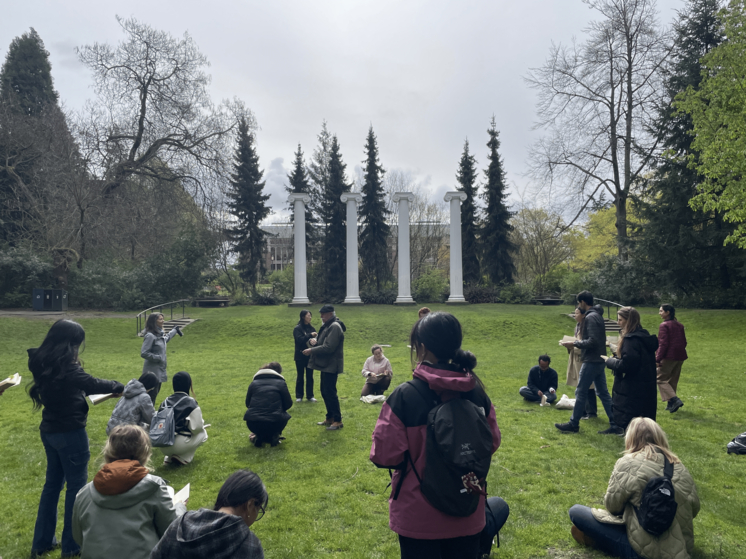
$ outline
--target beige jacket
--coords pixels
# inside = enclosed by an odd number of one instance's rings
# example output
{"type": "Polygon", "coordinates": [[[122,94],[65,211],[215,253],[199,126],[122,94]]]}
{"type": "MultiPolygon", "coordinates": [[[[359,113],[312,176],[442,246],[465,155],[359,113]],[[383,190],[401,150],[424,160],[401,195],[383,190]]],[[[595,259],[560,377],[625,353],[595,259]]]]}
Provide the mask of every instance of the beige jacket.
{"type": "Polygon", "coordinates": [[[682,463],[674,464],[673,482],[675,490],[675,498],[678,505],[677,513],[671,528],[659,537],[655,537],[644,530],[639,524],[634,507],[639,506],[642,494],[647,483],[651,478],[663,475],[664,460],[662,455],[656,454],[653,460],[646,459],[643,451],[621,457],[615,465],[604,501],[607,510],[613,514],[623,515],[627,530],[628,539],[635,552],[648,559],[690,559],[694,545],[693,520],[700,510],[700,504],[695,484],[689,472],[682,463]]]}

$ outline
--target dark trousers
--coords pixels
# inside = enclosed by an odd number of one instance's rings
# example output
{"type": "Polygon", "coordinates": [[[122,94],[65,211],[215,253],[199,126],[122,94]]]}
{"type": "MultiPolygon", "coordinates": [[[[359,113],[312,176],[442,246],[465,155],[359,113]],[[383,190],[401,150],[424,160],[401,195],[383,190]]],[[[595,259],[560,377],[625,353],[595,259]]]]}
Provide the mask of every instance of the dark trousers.
{"type": "Polygon", "coordinates": [[[161,388],[162,384],[161,382],[158,382],[154,388],[149,392],[148,393],[152,401],[154,406],[155,406],[156,398],[161,388]]]}
{"type": "Polygon", "coordinates": [[[576,400],[574,408],[570,420],[570,424],[576,427],[579,425],[580,419],[586,412],[585,405],[588,399],[588,393],[590,385],[594,384],[597,395],[601,401],[608,418],[611,428],[615,428],[612,406],[611,396],[608,391],[605,369],[605,365],[602,361],[601,363],[583,363],[580,370],[578,385],[575,392],[576,400]]]}
{"type": "Polygon", "coordinates": [[[304,376],[305,378],[306,397],[309,399],[314,398],[314,386],[313,369],[306,367],[302,362],[296,361],[296,370],[297,372],[295,388],[295,393],[296,399],[302,399],[304,391],[304,376]]]}
{"type": "Polygon", "coordinates": [[[639,559],[638,554],[634,551],[629,542],[625,525],[617,525],[601,523],[594,518],[589,507],[580,505],[575,505],[569,509],[569,515],[573,524],[585,534],[596,542],[597,546],[606,553],[612,556],[624,559],[639,559]]]}
{"type": "Polygon", "coordinates": [[[72,520],[73,508],[78,491],[87,483],[87,468],[90,457],[89,443],[85,428],[61,433],[52,433],[40,432],[47,459],[46,478],[41,495],[32,544],[32,552],[42,553],[57,544],[55,536],[57,520],[57,511],[59,498],[63,485],[67,484],[65,499],[64,518],[61,545],[62,555],[72,555],[80,551],[80,547],[74,540],[72,534],[72,520]]]}
{"type": "Polygon", "coordinates": [[[269,443],[274,446],[279,442],[279,438],[281,435],[288,422],[288,418],[276,421],[247,421],[246,423],[249,430],[256,435],[256,446],[260,446],[264,443],[269,443]]]}
{"type": "Polygon", "coordinates": [[[383,376],[377,383],[365,383],[361,393],[361,397],[369,395],[382,395],[389,388],[391,381],[391,377],[387,376],[383,376]]]}
{"type": "MultiPolygon", "coordinates": [[[[519,394],[525,399],[529,401],[536,402],[540,402],[541,398],[538,394],[526,386],[524,386],[519,389],[519,394]]],[[[556,393],[551,393],[548,391],[542,393],[547,397],[547,403],[552,403],[557,399],[556,393]]]]}
{"type": "Polygon", "coordinates": [[[598,410],[596,394],[595,389],[589,389],[587,395],[588,393],[587,400],[585,406],[585,410],[586,414],[591,415],[597,415],[598,410]]]}
{"type": "Polygon", "coordinates": [[[427,540],[410,538],[399,535],[399,539],[401,555],[401,559],[477,559],[479,551],[480,533],[474,535],[447,539],[431,540],[427,540]]]}
{"type": "Polygon", "coordinates": [[[330,419],[335,422],[341,422],[342,420],[340,405],[337,393],[337,379],[338,375],[335,373],[320,372],[320,384],[321,394],[327,409],[326,419],[330,419]]]}

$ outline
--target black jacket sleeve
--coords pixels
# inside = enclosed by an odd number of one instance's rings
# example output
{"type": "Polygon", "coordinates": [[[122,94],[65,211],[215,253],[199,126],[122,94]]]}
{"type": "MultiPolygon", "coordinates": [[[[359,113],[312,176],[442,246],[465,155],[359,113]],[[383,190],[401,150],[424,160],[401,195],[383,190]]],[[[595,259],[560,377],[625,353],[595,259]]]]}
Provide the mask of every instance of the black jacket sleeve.
{"type": "Polygon", "coordinates": [[[555,369],[549,368],[546,373],[548,373],[548,384],[549,388],[553,388],[556,392],[558,385],[558,375],[555,369]]]}
{"type": "Polygon", "coordinates": [[[602,317],[598,313],[594,313],[587,316],[585,324],[585,333],[586,337],[582,340],[576,340],[573,344],[580,349],[586,349],[604,346],[605,348],[606,338],[605,325],[602,317]]]}
{"type": "Polygon", "coordinates": [[[611,358],[607,359],[606,364],[607,368],[611,369],[615,376],[620,375],[622,376],[633,375],[640,370],[642,362],[642,357],[640,343],[635,339],[631,338],[623,341],[622,346],[622,352],[620,358],[611,358]]]}
{"type": "Polygon", "coordinates": [[[293,401],[286,383],[284,384],[281,390],[281,394],[282,404],[283,410],[286,411],[292,407],[293,401]]]}
{"type": "Polygon", "coordinates": [[[295,344],[296,348],[301,349],[306,349],[306,343],[310,340],[312,336],[303,329],[301,325],[296,325],[293,331],[293,335],[295,340],[295,344]]]}
{"type": "Polygon", "coordinates": [[[67,371],[65,379],[69,384],[83,391],[86,396],[94,394],[122,393],[125,387],[119,382],[95,378],[87,373],[79,366],[75,366],[67,371]]]}
{"type": "Polygon", "coordinates": [[[247,409],[251,406],[250,405],[252,395],[252,391],[253,383],[251,383],[248,388],[246,397],[245,401],[245,405],[247,409]]]}
{"type": "Polygon", "coordinates": [[[530,370],[527,381],[527,387],[535,393],[542,389],[538,385],[539,382],[540,370],[538,366],[534,366],[530,370]]]}

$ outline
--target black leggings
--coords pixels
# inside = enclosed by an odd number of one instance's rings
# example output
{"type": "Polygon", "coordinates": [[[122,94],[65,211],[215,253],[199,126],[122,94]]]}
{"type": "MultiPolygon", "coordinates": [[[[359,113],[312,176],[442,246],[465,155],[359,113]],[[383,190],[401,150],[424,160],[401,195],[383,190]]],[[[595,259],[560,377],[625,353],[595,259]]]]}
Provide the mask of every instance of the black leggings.
{"type": "Polygon", "coordinates": [[[296,367],[297,373],[295,389],[295,393],[296,399],[302,399],[304,390],[304,374],[305,376],[305,380],[306,396],[309,400],[314,397],[314,386],[313,369],[306,367],[302,362],[296,361],[296,367]]]}
{"type": "Polygon", "coordinates": [[[471,536],[459,537],[447,539],[433,540],[426,540],[410,538],[399,535],[401,559],[477,559],[479,551],[480,533],[471,536]]]}

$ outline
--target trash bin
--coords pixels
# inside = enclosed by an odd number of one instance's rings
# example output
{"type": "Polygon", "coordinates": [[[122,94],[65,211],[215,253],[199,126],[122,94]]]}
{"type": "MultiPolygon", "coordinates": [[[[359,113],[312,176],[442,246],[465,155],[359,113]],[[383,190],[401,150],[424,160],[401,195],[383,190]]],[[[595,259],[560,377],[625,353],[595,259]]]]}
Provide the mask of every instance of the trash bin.
{"type": "Polygon", "coordinates": [[[52,292],[52,311],[67,311],[68,305],[68,298],[66,290],[57,289],[53,289],[52,292]]]}
{"type": "Polygon", "coordinates": [[[43,301],[44,303],[44,289],[38,288],[32,289],[32,309],[35,311],[44,311],[43,301]]]}
{"type": "Polygon", "coordinates": [[[43,304],[43,310],[47,311],[51,311],[53,306],[53,289],[44,289],[43,304]]]}

